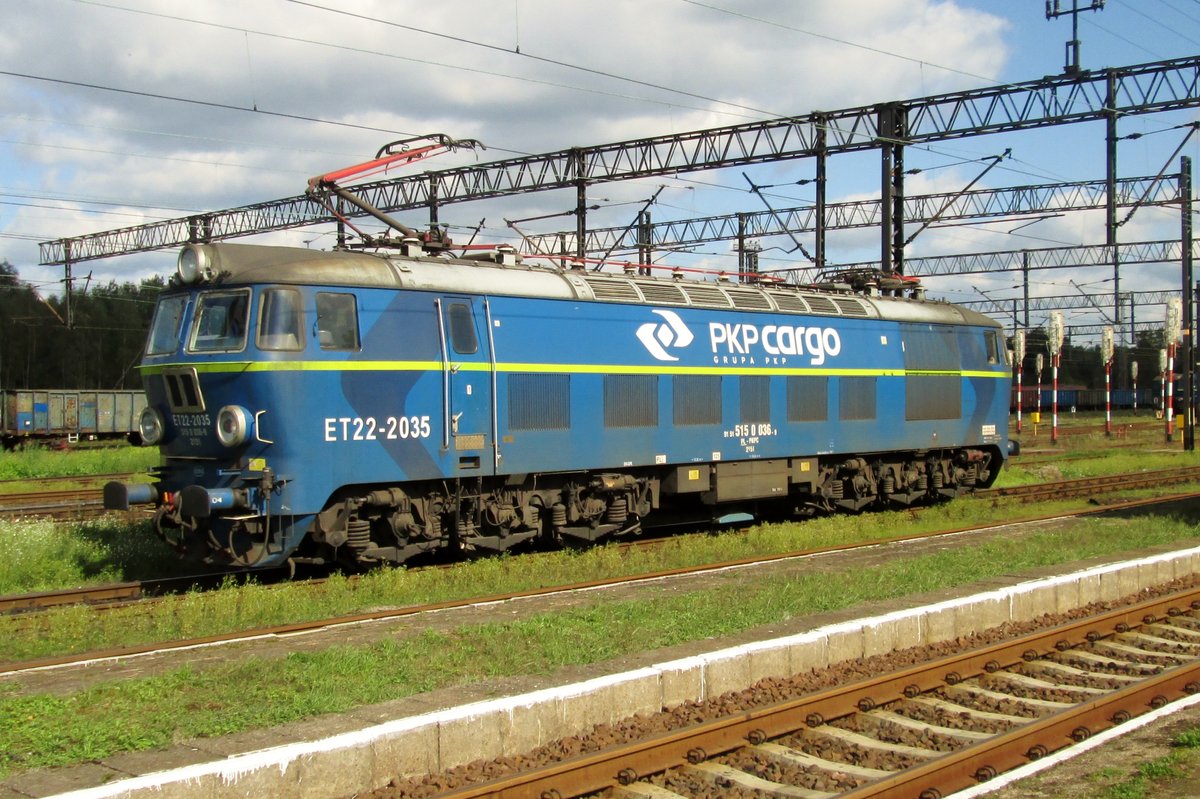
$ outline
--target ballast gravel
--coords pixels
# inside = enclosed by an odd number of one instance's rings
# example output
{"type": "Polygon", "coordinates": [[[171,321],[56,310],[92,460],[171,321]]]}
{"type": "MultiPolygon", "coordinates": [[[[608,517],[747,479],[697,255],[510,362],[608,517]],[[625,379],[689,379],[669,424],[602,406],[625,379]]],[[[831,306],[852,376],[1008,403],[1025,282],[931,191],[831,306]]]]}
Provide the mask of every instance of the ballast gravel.
{"type": "MultiPolygon", "coordinates": [[[[1005,624],[996,628],[944,642],[849,661],[786,678],[768,678],[744,690],[729,692],[708,702],[687,702],[654,714],[633,716],[616,723],[595,725],[588,733],[560,739],[518,756],[478,761],[442,772],[410,778],[398,778],[375,792],[355,795],[361,799],[426,799],[437,794],[543,767],[571,758],[766,706],[992,644],[1195,586],[1200,582],[1193,578],[1177,581],[1113,602],[1097,602],[1064,614],[1047,614],[1031,622],[1005,624]]],[[[828,739],[821,740],[805,731],[780,742],[827,759],[865,766],[892,770],[913,765],[916,759],[899,753],[867,750],[845,742],[828,739]]],[[[716,786],[709,776],[673,771],[649,781],[689,797],[757,797],[758,792],[733,785],[716,786]]],[[[1021,717],[1036,717],[1040,712],[1017,700],[996,700],[974,696],[971,704],[981,710],[1021,717]]],[[[915,739],[925,735],[930,739],[922,745],[947,750],[961,745],[960,741],[936,733],[920,732],[915,739]]],[[[1086,701],[1084,694],[1062,689],[1060,702],[1086,701]]],[[[1040,691],[1029,691],[1030,698],[1047,699],[1055,695],[1040,691]]],[[[952,701],[963,701],[959,691],[946,691],[944,697],[952,701]]],[[[1164,666],[1174,662],[1171,657],[1149,657],[1164,666]]],[[[985,675],[980,684],[997,678],[1001,675],[985,675]]]]}

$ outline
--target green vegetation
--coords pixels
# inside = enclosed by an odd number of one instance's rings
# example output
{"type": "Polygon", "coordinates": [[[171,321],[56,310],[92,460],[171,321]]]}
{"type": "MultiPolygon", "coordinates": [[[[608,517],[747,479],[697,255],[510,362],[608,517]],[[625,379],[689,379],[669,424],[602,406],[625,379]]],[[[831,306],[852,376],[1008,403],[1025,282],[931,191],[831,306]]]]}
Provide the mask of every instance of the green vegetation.
{"type": "MultiPolygon", "coordinates": [[[[185,564],[154,534],[148,521],[132,525],[113,518],[67,524],[38,520],[0,522],[0,593],[11,594],[45,591],[77,586],[195,573],[196,569],[185,564]]],[[[0,645],[0,659],[5,648],[0,645]]]]}
{"type": "MultiPolygon", "coordinates": [[[[612,546],[583,550],[487,558],[446,569],[388,569],[352,581],[337,577],[321,585],[238,586],[166,600],[154,609],[134,608],[96,613],[86,608],[66,608],[29,619],[0,618],[0,660],[27,659],[203,636],[358,613],[368,609],[448,601],[664,570],[1013,520],[1038,514],[1079,509],[1081,500],[1027,506],[1010,501],[962,501],[925,509],[820,518],[797,523],[760,525],[746,530],[680,537],[658,547],[627,550],[612,546]]],[[[154,534],[148,523],[127,526],[113,520],[71,525],[36,522],[0,523],[0,593],[17,593],[185,573],[196,569],[181,561],[154,534]]],[[[1174,451],[1139,455],[1132,450],[1105,448],[1102,442],[1090,461],[1071,460],[1072,476],[1200,463],[1200,456],[1174,451]]],[[[1063,471],[1057,460],[1010,468],[1001,477],[1001,484],[1047,479],[1044,469],[1063,471]]]]}
{"type": "MultiPolygon", "coordinates": [[[[163,747],[184,738],[222,735],[502,676],[547,674],[563,666],[591,663],[686,642],[729,635],[806,615],[960,585],[1017,571],[1164,544],[1195,544],[1200,530],[1192,520],[1165,518],[1152,511],[1071,522],[1055,532],[1031,532],[920,557],[899,556],[875,568],[832,571],[819,560],[801,562],[788,574],[720,588],[613,602],[600,592],[584,599],[593,604],[508,621],[395,634],[368,644],[191,666],[144,678],[112,682],[85,690],[25,694],[16,680],[0,685],[0,776],[30,768],[78,763],[120,752],[163,747]]],[[[376,608],[480,597],[500,593],[975,525],[1079,508],[1081,501],[1021,505],[1007,501],[963,501],[920,510],[833,517],[676,538],[659,547],[624,550],[617,547],[487,558],[443,569],[378,571],[357,580],[336,576],[322,584],[235,585],[167,600],[153,607],[97,612],[77,606],[28,618],[0,617],[0,662],[193,637],[360,612],[376,608]]],[[[84,524],[0,523],[0,594],[166,574],[184,568],[145,525],[103,521],[84,524]]],[[[1002,475],[1001,485],[1198,463],[1197,456],[1179,452],[1139,453],[1081,433],[1064,452],[1021,462],[1002,475]]],[[[90,453],[15,454],[11,460],[46,457],[53,467],[22,465],[25,475],[67,473],[53,457],[90,453]]],[[[149,465],[93,465],[79,471],[137,471],[149,465]]],[[[1135,777],[1153,781],[1156,766],[1135,777]]],[[[1200,729],[1186,741],[1199,742],[1200,729]]]]}
{"type": "Polygon", "coordinates": [[[37,447],[32,447],[22,451],[0,452],[0,480],[34,479],[51,477],[140,472],[145,471],[158,464],[159,456],[157,448],[120,446],[116,447],[79,447],[63,451],[37,447]]]}
{"type": "MultiPolygon", "coordinates": [[[[152,677],[108,683],[85,691],[18,696],[15,683],[0,689],[0,776],[22,769],[80,762],[123,751],[165,746],[181,738],[226,734],[505,675],[545,674],[565,665],[589,663],[695,640],[719,637],[805,615],[964,584],[1012,572],[1165,543],[1195,543],[1200,531],[1190,520],[1150,517],[1142,519],[1094,519],[1060,530],[999,539],[919,557],[898,557],[875,567],[832,571],[813,566],[739,585],[614,602],[598,594],[592,605],[513,620],[386,637],[376,643],[291,654],[278,659],[258,657],[201,668],[190,666],[152,677]]],[[[232,591],[229,604],[258,602],[262,594],[232,591]]],[[[185,599],[184,604],[204,601],[197,596],[185,599]]]]}
{"type": "Polygon", "coordinates": [[[1105,768],[1093,775],[1094,780],[1107,782],[1114,779],[1121,778],[1118,782],[1110,783],[1098,796],[1102,799],[1145,799],[1159,794],[1163,783],[1188,777],[1200,764],[1200,757],[1194,750],[1200,747],[1200,728],[1192,728],[1176,736],[1172,741],[1173,751],[1166,755],[1137,765],[1132,773],[1113,767],[1105,768]]]}
{"type": "Polygon", "coordinates": [[[0,341],[0,387],[7,389],[45,388],[112,389],[140,389],[140,375],[131,365],[138,362],[158,294],[167,283],[160,275],[136,284],[127,281],[123,284],[75,281],[69,313],[62,295],[41,296],[34,284],[21,281],[14,266],[0,259],[0,318],[6,321],[0,341]],[[70,316],[73,325],[69,327],[62,323],[70,316]]]}
{"type": "Polygon", "coordinates": [[[1002,471],[996,486],[1011,486],[1046,482],[1050,480],[1087,478],[1114,474],[1165,469],[1191,465],[1200,465],[1200,458],[1194,453],[1185,453],[1181,451],[1143,451],[1110,448],[1090,451],[1084,456],[1077,452],[1066,453],[1051,460],[1026,463],[1019,460],[1002,471]]]}
{"type": "MultiPolygon", "coordinates": [[[[1036,508],[1005,500],[951,502],[916,513],[906,511],[820,518],[799,523],[771,524],[713,534],[682,536],[653,547],[626,549],[613,545],[586,549],[486,558],[440,569],[383,569],[352,580],[336,575],[318,586],[301,582],[271,586],[230,584],[220,591],[199,592],[165,600],[149,611],[138,606],[99,613],[85,607],[67,607],[30,618],[0,617],[0,660],[28,659],[197,637],[359,613],[369,609],[448,601],[730,561],[1014,520],[1037,513],[1077,510],[1083,502],[1040,503],[1036,508]]],[[[0,524],[0,560],[0,592],[11,593],[180,572],[184,567],[145,524],[129,529],[114,523],[93,522],[65,531],[49,523],[0,524]]]]}

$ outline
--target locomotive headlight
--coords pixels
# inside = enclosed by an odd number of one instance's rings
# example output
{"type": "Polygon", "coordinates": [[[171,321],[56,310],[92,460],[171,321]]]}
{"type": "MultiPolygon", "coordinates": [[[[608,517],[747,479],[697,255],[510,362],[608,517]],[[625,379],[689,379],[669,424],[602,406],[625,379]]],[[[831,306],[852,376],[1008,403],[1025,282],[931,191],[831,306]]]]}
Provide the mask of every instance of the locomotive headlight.
{"type": "Polygon", "coordinates": [[[211,254],[206,246],[198,244],[187,244],[180,252],[177,263],[177,273],[180,280],[185,284],[195,283],[210,279],[213,271],[211,254]]]}
{"type": "Polygon", "coordinates": [[[222,408],[218,413],[215,424],[216,432],[219,441],[226,447],[236,447],[246,442],[249,437],[252,419],[249,413],[245,408],[235,405],[229,405],[222,408]]]}
{"type": "Polygon", "coordinates": [[[142,412],[139,418],[139,432],[144,443],[152,446],[158,444],[163,438],[165,431],[165,425],[161,415],[155,408],[147,406],[142,412]]]}

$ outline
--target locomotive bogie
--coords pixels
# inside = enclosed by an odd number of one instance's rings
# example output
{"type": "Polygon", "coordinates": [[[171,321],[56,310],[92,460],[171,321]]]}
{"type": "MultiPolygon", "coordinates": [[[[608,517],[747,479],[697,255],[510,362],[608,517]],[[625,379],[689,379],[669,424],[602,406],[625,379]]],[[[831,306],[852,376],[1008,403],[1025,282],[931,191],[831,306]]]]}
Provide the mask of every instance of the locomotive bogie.
{"type": "Polygon", "coordinates": [[[159,528],[173,545],[218,561],[261,567],[289,562],[400,563],[432,550],[501,551],[524,545],[587,542],[637,534],[657,524],[718,518],[734,510],[766,517],[937,501],[992,482],[1005,457],[1009,375],[996,322],[944,303],[768,287],[665,280],[390,254],[324,253],[268,247],[207,245],[195,283],[174,286],[160,301],[141,369],[164,460],[152,492],[113,490],[114,502],[155,504],[159,528]]]}

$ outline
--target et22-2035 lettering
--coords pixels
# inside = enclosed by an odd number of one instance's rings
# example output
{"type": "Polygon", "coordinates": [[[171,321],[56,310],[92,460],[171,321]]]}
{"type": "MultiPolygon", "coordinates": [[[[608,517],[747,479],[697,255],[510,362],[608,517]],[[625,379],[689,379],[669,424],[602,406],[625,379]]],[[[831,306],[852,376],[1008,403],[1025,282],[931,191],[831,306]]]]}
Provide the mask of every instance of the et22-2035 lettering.
{"type": "Polygon", "coordinates": [[[324,438],[325,442],[394,440],[428,438],[431,434],[430,415],[416,416],[387,417],[381,420],[370,417],[325,417],[324,422],[324,438]]]}

